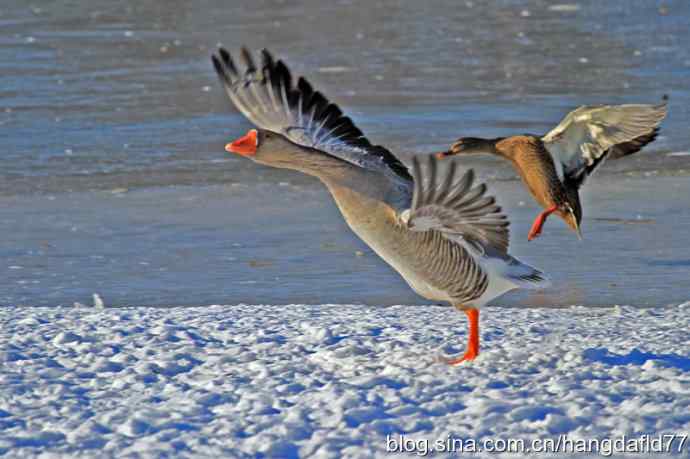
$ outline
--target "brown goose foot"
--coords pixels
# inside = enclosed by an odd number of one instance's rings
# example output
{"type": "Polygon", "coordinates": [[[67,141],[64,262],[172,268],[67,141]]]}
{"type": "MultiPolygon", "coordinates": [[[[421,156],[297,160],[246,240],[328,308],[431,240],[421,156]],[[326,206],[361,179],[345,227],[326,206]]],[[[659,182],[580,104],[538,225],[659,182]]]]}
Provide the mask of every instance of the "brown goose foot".
{"type": "Polygon", "coordinates": [[[479,310],[475,308],[464,309],[469,321],[469,335],[467,348],[465,354],[461,357],[449,359],[444,359],[444,362],[450,365],[456,365],[462,362],[473,360],[478,356],[479,352],[479,310]]]}
{"type": "Polygon", "coordinates": [[[539,214],[535,219],[528,235],[528,242],[534,239],[540,235],[542,231],[542,228],[546,220],[549,215],[557,210],[557,206],[553,206],[539,214]]]}

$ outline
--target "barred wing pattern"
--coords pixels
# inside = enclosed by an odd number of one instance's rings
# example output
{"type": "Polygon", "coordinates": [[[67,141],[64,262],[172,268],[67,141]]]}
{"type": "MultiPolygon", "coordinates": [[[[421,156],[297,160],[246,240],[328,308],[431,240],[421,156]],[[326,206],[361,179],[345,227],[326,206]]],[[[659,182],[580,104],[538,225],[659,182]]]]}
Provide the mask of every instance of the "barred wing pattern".
{"type": "Polygon", "coordinates": [[[262,50],[260,67],[257,66],[251,53],[244,47],[241,52],[242,70],[238,67],[229,52],[220,47],[218,54],[212,57],[214,67],[232,102],[243,115],[258,127],[282,135],[294,143],[304,147],[316,149],[361,167],[385,172],[389,171],[406,180],[412,180],[407,167],[388,150],[383,147],[373,145],[355,125],[350,118],[344,115],[338,106],[331,102],[319,92],[314,90],[307,80],[300,76],[295,86],[290,70],[281,60],[276,61],[267,50],[262,50]]]}
{"type": "Polygon", "coordinates": [[[509,222],[496,203],[494,197],[485,195],[487,189],[485,183],[473,186],[475,175],[471,169],[458,178],[455,162],[451,162],[444,176],[439,178],[436,158],[428,156],[421,160],[417,157],[413,157],[412,168],[414,180],[414,192],[412,205],[407,216],[407,225],[413,231],[436,230],[440,232],[448,239],[468,245],[481,254],[496,254],[507,255],[509,240],[509,222]]]}

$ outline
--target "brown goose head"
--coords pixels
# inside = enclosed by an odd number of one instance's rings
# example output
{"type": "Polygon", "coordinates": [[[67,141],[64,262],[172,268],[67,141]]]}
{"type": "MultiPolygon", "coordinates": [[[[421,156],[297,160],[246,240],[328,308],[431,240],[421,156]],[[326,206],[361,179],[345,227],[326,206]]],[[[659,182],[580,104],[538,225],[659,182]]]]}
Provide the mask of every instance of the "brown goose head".
{"type": "Polygon", "coordinates": [[[504,138],[488,139],[469,137],[461,137],[454,143],[448,151],[438,153],[436,157],[440,159],[449,156],[462,154],[463,155],[485,153],[497,154],[496,143],[504,138]]]}
{"type": "Polygon", "coordinates": [[[581,208],[579,204],[573,205],[566,203],[558,208],[555,213],[560,216],[572,230],[576,232],[577,235],[580,240],[582,239],[582,235],[580,226],[582,215],[581,208]]]}

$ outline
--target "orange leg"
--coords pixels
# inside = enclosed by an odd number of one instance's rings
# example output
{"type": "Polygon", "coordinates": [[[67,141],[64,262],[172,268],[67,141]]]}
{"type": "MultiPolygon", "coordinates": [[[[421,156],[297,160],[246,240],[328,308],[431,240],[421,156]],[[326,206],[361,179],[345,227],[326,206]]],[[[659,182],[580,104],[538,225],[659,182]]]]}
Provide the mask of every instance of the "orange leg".
{"type": "Polygon", "coordinates": [[[541,234],[542,228],[547,218],[551,213],[555,212],[558,208],[557,206],[553,206],[539,214],[535,219],[528,235],[528,241],[533,240],[541,234]]]}
{"type": "Polygon", "coordinates": [[[469,320],[469,335],[467,348],[465,354],[461,357],[458,358],[445,360],[446,364],[455,365],[467,360],[473,360],[479,355],[479,310],[475,308],[471,308],[464,310],[469,320]]]}

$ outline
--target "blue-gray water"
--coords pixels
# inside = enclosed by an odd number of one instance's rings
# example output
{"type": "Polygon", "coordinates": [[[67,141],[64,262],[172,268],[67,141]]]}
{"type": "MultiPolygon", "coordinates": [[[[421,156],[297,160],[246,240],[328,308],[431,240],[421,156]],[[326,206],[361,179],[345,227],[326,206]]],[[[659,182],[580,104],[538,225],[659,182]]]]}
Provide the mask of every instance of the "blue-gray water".
{"type": "Polygon", "coordinates": [[[390,304],[420,302],[403,281],[349,232],[324,189],[315,180],[285,171],[268,169],[226,154],[222,145],[251,127],[231,106],[218,84],[208,58],[219,42],[230,49],[268,47],[337,102],[371,138],[405,157],[444,148],[460,135],[495,136],[523,132],[544,133],[572,108],[585,103],[657,102],[664,93],[670,96],[669,114],[659,139],[634,158],[608,163],[587,185],[583,243],[558,220],[548,221],[543,238],[528,244],[525,236],[538,210],[507,165],[491,157],[468,160],[490,184],[513,221],[512,251],[551,274],[555,287],[541,295],[509,294],[496,304],[664,305],[690,300],[690,154],[690,47],[690,4],[684,1],[554,2],[537,1],[465,2],[302,2],[142,1],[123,4],[103,1],[24,2],[7,0],[0,5],[0,136],[4,146],[0,161],[0,303],[54,306],[88,302],[95,291],[109,304],[180,305],[247,302],[284,304],[293,302],[390,304]]]}

